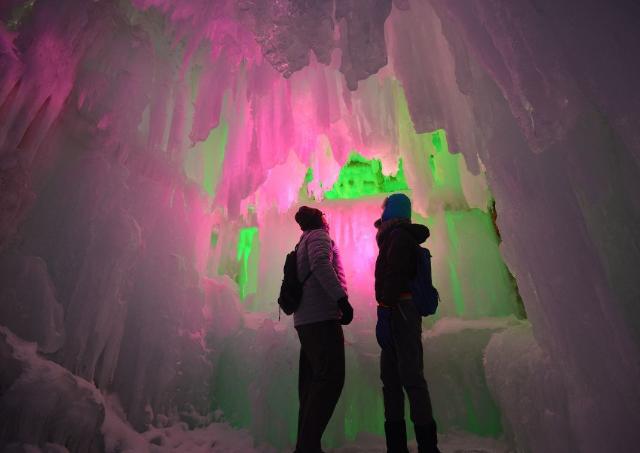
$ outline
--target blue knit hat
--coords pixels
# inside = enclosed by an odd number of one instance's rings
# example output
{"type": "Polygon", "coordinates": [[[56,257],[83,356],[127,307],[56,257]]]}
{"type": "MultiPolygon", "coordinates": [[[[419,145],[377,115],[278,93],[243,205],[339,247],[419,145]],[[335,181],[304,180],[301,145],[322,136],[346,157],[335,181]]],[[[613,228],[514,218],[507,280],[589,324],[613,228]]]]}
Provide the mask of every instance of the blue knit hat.
{"type": "Polygon", "coordinates": [[[402,218],[411,219],[411,201],[407,196],[401,193],[396,193],[386,198],[384,205],[384,209],[381,218],[383,222],[391,219],[402,218]]]}

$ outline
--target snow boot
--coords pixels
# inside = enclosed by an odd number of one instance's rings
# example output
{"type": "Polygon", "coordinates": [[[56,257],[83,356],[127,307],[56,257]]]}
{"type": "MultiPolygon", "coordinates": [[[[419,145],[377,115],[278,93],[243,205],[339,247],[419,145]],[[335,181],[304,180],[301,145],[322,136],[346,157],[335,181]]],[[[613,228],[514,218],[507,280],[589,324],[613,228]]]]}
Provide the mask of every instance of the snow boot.
{"type": "Polygon", "coordinates": [[[385,422],[384,429],[385,427],[385,433],[387,449],[387,453],[409,453],[407,446],[407,437],[405,421],[401,420],[402,421],[390,422],[385,422]]]}
{"type": "Polygon", "coordinates": [[[419,453],[441,453],[437,446],[437,434],[435,421],[430,423],[423,425],[414,425],[415,434],[419,453]]]}

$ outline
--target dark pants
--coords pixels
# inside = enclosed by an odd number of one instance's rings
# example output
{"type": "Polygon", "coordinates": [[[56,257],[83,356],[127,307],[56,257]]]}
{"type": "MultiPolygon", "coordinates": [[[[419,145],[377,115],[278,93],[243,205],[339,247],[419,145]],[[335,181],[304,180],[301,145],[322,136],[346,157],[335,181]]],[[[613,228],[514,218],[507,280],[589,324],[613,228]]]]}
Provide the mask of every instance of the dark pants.
{"type": "Polygon", "coordinates": [[[342,390],[345,376],[345,361],[344,342],[342,328],[338,321],[325,321],[296,327],[301,345],[299,371],[299,396],[300,404],[298,420],[298,435],[296,453],[316,453],[321,451],[321,439],[324,431],[332,415],[342,390]]]}
{"type": "Polygon", "coordinates": [[[391,323],[392,345],[381,350],[381,378],[383,385],[383,391],[385,418],[386,422],[396,422],[404,420],[404,397],[403,388],[406,391],[410,406],[410,413],[411,419],[415,425],[435,426],[429,392],[423,371],[423,352],[421,334],[422,330],[421,317],[412,301],[400,303],[392,309],[391,323]]]}

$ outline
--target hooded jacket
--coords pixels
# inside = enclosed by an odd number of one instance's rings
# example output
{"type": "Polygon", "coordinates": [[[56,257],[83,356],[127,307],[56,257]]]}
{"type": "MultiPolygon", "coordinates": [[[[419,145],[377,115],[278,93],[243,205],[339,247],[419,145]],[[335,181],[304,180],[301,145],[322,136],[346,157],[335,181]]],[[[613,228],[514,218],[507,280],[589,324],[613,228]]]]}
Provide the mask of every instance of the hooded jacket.
{"type": "Polygon", "coordinates": [[[411,282],[416,275],[418,254],[418,246],[424,242],[430,235],[429,230],[425,225],[413,224],[407,219],[393,219],[383,222],[379,220],[374,225],[379,229],[376,238],[379,249],[379,253],[376,261],[375,272],[375,292],[377,301],[386,305],[391,306],[397,303],[403,293],[409,293],[411,289],[411,282]]]}

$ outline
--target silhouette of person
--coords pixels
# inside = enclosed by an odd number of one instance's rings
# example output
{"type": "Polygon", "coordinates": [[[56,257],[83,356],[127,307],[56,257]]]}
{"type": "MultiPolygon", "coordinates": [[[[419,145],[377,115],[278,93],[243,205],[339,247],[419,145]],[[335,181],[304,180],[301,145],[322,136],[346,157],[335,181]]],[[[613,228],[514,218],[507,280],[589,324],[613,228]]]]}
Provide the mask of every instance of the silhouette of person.
{"type": "Polygon", "coordinates": [[[421,316],[412,300],[411,283],[416,273],[419,245],[429,237],[429,229],[425,226],[411,223],[411,201],[405,194],[393,194],[384,200],[382,216],[374,223],[377,230],[376,239],[379,249],[375,267],[375,293],[378,304],[377,313],[376,337],[381,347],[380,368],[383,391],[385,422],[385,434],[388,453],[408,453],[406,427],[404,416],[404,390],[408,397],[411,416],[420,453],[438,453],[436,425],[433,416],[429,392],[423,371],[422,324],[421,316]]]}
{"type": "Polygon", "coordinates": [[[295,219],[303,231],[296,253],[298,275],[301,280],[311,274],[304,284],[301,302],[294,314],[294,324],[301,344],[299,368],[299,401],[298,430],[296,453],[314,453],[321,452],[321,438],[332,415],[342,390],[345,376],[345,355],[342,325],[350,323],[353,317],[353,310],[348,300],[344,274],[337,247],[330,237],[328,224],[324,215],[319,209],[302,206],[295,215],[295,219]]]}

